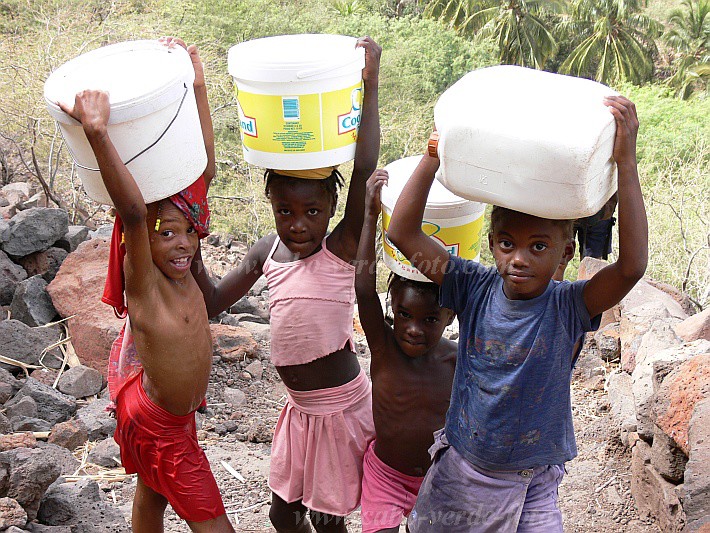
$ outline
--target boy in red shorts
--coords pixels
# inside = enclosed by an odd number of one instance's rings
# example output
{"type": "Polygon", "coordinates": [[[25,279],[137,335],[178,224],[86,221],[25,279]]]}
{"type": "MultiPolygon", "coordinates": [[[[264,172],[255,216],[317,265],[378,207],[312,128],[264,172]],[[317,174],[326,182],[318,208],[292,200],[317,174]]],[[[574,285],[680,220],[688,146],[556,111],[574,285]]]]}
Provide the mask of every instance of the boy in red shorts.
{"type": "MultiPolygon", "coordinates": [[[[206,199],[206,183],[214,174],[214,149],[201,64],[196,48],[192,46],[188,49],[196,71],[195,90],[202,128],[209,130],[204,136],[208,155],[208,165],[203,176],[185,190],[167,199],[146,205],[140,190],[116,150],[107,132],[110,109],[108,94],[100,91],[82,91],[75,96],[74,107],[60,103],[62,109],[81,123],[97,160],[103,180],[118,213],[111,258],[118,261],[111,266],[104,300],[124,311],[128,308],[128,321],[114,347],[109,375],[109,389],[116,406],[117,427],[115,437],[121,449],[121,459],[127,472],[139,474],[133,503],[132,526],[134,532],[162,533],[164,512],[168,502],[194,532],[233,532],[207,459],[196,438],[195,412],[204,400],[211,369],[212,343],[204,299],[190,271],[190,266],[198,245],[198,237],[206,236],[209,217],[206,199]],[[126,302],[124,306],[122,274],[125,278],[126,302]]],[[[168,38],[165,44],[185,46],[181,40],[168,38]]]]}

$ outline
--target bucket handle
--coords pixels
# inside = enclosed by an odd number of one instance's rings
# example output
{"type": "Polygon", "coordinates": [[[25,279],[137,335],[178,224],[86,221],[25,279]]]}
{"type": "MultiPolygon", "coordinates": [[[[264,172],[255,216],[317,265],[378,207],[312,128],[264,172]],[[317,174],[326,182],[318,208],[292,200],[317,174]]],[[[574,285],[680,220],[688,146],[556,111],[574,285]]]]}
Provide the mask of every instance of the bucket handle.
{"type": "Polygon", "coordinates": [[[358,48],[356,51],[357,57],[348,62],[343,64],[342,62],[332,64],[317,68],[299,71],[296,75],[297,79],[302,79],[314,77],[337,69],[347,67],[355,63],[361,62],[364,56],[365,52],[364,48],[358,48]]]}
{"type": "MultiPolygon", "coordinates": [[[[175,114],[168,124],[167,126],[154,142],[126,161],[122,164],[127,165],[145,153],[157,144],[164,136],[166,134],[177,118],[183,105],[188,92],[187,84],[183,83],[184,87],[184,92],[177,110],[175,114]]],[[[93,168],[85,166],[79,163],[69,147],[69,143],[65,143],[75,165],[80,168],[86,170],[100,172],[100,168],[93,168]]]]}

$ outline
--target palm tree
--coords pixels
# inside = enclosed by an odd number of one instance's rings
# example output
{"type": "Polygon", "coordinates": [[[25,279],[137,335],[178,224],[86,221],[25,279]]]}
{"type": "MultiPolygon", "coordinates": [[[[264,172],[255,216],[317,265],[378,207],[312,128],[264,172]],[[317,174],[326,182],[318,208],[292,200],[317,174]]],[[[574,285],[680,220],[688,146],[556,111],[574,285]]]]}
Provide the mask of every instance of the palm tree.
{"type": "Polygon", "coordinates": [[[462,34],[476,35],[481,38],[491,37],[497,41],[500,62],[506,64],[517,64],[542,69],[546,61],[557,52],[557,42],[550,29],[549,14],[563,5],[563,1],[539,0],[507,0],[503,1],[485,0],[434,0],[427,5],[425,14],[444,21],[462,34]]]}
{"type": "Polygon", "coordinates": [[[639,0],[577,0],[574,6],[572,17],[561,25],[561,29],[572,39],[578,43],[560,67],[559,72],[591,78],[604,83],[627,81],[637,84],[649,79],[653,72],[653,59],[657,52],[654,38],[660,35],[660,24],[640,12],[639,0]]]}
{"type": "Polygon", "coordinates": [[[675,48],[678,55],[674,63],[674,74],[667,80],[668,84],[676,90],[676,94],[682,99],[689,98],[695,90],[704,88],[707,93],[710,76],[710,54],[708,50],[710,46],[710,0],[683,0],[684,9],[677,9],[672,12],[669,19],[670,28],[665,35],[666,42],[675,48]]]}

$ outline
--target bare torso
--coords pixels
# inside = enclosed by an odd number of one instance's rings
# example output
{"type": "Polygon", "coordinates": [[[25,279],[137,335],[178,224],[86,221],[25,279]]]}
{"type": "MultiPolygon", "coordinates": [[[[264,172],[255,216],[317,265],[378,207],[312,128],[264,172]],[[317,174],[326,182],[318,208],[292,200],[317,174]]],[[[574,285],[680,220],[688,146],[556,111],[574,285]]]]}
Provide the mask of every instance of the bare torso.
{"type": "Polygon", "coordinates": [[[140,302],[129,302],[129,313],[137,351],[144,369],[143,386],[151,400],[171,413],[179,416],[187,414],[197,409],[205,396],[212,364],[212,344],[207,313],[203,297],[192,275],[188,275],[180,284],[157,272],[159,282],[152,299],[144,298],[141,302],[150,302],[141,306],[140,302]]]}
{"type": "Polygon", "coordinates": [[[378,458],[393,468],[407,475],[423,476],[431,465],[428,449],[433,443],[433,433],[444,426],[446,413],[448,409],[455,367],[457,344],[443,338],[431,352],[421,357],[411,358],[401,352],[389,327],[387,337],[387,353],[371,370],[373,385],[373,414],[376,432],[375,452],[378,458]]]}

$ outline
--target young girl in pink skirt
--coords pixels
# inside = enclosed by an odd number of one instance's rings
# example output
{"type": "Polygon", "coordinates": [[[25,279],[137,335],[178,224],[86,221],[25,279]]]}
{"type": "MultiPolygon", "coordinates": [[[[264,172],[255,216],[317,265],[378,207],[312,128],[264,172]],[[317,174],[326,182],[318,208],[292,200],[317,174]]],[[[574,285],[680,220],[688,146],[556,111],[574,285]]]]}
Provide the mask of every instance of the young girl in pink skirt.
{"type": "Polygon", "coordinates": [[[214,285],[207,277],[198,254],[194,262],[196,277],[205,297],[209,315],[214,316],[241,298],[263,273],[268,281],[271,318],[271,359],[287,388],[288,399],[278,421],[272,444],[269,484],[272,491],[271,522],[278,532],[309,532],[311,528],[306,518],[307,510],[316,532],[345,531],[345,517],[359,506],[364,453],[374,436],[371,400],[371,386],[355,355],[352,334],[354,303],[355,260],[363,221],[366,180],[376,168],[379,152],[378,79],[381,48],[367,36],[356,43],[365,49],[366,65],[363,70],[364,100],[353,170],[344,217],[327,237],[328,224],[335,213],[338,191],[343,184],[342,177],[335,167],[301,171],[267,170],[265,190],[273,209],[277,232],[261,239],[251,248],[239,266],[214,285]]]}

